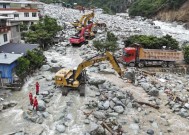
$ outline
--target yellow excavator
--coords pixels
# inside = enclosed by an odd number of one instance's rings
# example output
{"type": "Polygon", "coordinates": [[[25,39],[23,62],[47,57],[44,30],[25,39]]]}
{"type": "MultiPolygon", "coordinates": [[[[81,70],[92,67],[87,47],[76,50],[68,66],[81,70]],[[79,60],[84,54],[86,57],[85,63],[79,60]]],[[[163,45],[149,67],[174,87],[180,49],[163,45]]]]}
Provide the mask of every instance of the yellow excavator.
{"type": "Polygon", "coordinates": [[[72,23],[71,23],[75,28],[79,27],[78,30],[80,30],[80,28],[83,24],[85,28],[85,26],[86,26],[88,21],[92,18],[94,18],[94,10],[92,13],[84,15],[79,19],[81,20],[77,20],[72,23]]]}
{"type": "Polygon", "coordinates": [[[84,70],[85,68],[93,65],[93,64],[108,60],[111,64],[115,71],[121,76],[123,75],[123,72],[120,67],[117,61],[113,55],[109,52],[106,52],[105,55],[100,56],[96,56],[87,60],[83,62],[78,65],[77,70],[69,69],[64,68],[58,71],[55,76],[55,82],[56,86],[63,86],[62,91],[62,95],[65,96],[67,95],[68,91],[70,88],[73,89],[75,88],[79,90],[80,94],[80,96],[85,96],[85,91],[86,75],[86,71],[84,70]]]}

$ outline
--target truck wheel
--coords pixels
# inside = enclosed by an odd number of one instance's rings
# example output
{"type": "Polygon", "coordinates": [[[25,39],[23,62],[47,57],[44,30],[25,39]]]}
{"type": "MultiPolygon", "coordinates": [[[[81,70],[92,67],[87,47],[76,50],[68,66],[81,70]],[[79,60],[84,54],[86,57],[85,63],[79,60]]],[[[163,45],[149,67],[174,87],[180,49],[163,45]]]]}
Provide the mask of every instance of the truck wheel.
{"type": "Polygon", "coordinates": [[[167,66],[167,62],[163,62],[161,66],[164,68],[168,67],[167,66]]]}
{"type": "Polygon", "coordinates": [[[144,67],[144,63],[143,62],[139,62],[138,65],[139,68],[143,68],[144,67]]]}
{"type": "Polygon", "coordinates": [[[168,67],[170,68],[174,68],[175,66],[174,62],[168,62],[168,67]]]}
{"type": "Polygon", "coordinates": [[[135,65],[135,63],[131,62],[130,64],[129,62],[129,67],[134,67],[135,65]]]}

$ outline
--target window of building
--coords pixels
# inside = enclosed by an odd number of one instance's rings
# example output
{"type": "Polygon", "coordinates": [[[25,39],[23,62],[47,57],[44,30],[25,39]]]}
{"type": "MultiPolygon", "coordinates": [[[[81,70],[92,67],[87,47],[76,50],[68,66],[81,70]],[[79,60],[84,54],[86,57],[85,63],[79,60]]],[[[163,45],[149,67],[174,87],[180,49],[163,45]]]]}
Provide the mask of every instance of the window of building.
{"type": "Polygon", "coordinates": [[[0,15],[3,16],[8,17],[8,14],[4,14],[0,15]]]}
{"type": "Polygon", "coordinates": [[[24,17],[29,17],[29,13],[24,13],[24,17]]]}
{"type": "Polygon", "coordinates": [[[14,17],[19,17],[19,14],[14,14],[14,17]]]}
{"type": "Polygon", "coordinates": [[[3,4],[3,8],[7,9],[6,8],[6,4],[3,4]]]}
{"type": "Polygon", "coordinates": [[[36,17],[38,15],[36,13],[32,13],[32,17],[36,17]]]}
{"type": "Polygon", "coordinates": [[[4,42],[7,42],[8,41],[7,34],[3,34],[4,42]]]}

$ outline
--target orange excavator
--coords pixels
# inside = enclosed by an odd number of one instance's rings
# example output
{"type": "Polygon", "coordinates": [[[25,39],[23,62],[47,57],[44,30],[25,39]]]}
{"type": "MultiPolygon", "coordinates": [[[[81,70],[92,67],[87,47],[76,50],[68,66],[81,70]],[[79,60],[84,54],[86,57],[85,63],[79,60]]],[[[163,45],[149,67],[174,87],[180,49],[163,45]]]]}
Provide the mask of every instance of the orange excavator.
{"type": "Polygon", "coordinates": [[[91,23],[86,26],[87,27],[82,26],[81,32],[80,30],[79,33],[78,33],[74,36],[72,36],[69,40],[72,45],[79,45],[86,44],[89,42],[85,40],[93,37],[94,37],[94,33],[92,32],[92,28],[94,24],[92,23],[94,22],[89,22],[91,23]]]}

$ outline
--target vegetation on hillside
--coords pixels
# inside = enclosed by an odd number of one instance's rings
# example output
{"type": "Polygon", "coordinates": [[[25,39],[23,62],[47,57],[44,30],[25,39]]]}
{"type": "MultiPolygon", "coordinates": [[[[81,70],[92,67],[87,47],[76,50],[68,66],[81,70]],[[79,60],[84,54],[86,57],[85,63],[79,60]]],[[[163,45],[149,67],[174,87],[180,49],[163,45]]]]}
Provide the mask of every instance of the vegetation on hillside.
{"type": "Polygon", "coordinates": [[[19,78],[22,79],[33,71],[41,67],[44,63],[45,57],[41,51],[39,50],[34,50],[32,51],[28,51],[25,57],[20,57],[17,62],[18,62],[18,64],[16,68],[16,73],[19,78]]]}
{"type": "Polygon", "coordinates": [[[188,64],[189,64],[189,45],[188,45],[183,48],[185,62],[188,64]]]}
{"type": "Polygon", "coordinates": [[[113,33],[109,32],[107,32],[107,36],[105,41],[95,40],[93,42],[94,47],[99,51],[102,52],[109,51],[113,52],[117,50],[118,47],[117,42],[118,39],[117,38],[113,33]]]}
{"type": "Polygon", "coordinates": [[[53,44],[53,37],[55,37],[56,33],[61,30],[61,28],[57,23],[56,19],[46,16],[43,18],[41,18],[37,24],[33,24],[32,27],[31,25],[29,30],[26,34],[25,32],[24,34],[26,42],[32,43],[36,43],[40,45],[40,47],[44,49],[48,47],[49,45],[53,44]]]}
{"type": "Polygon", "coordinates": [[[79,5],[84,6],[88,8],[91,7],[95,7],[102,8],[105,12],[106,13],[112,14],[114,13],[121,12],[125,12],[127,8],[130,3],[129,0],[40,0],[43,2],[47,3],[60,2],[64,2],[70,5],[73,5],[73,3],[77,3],[79,5]]]}
{"type": "Polygon", "coordinates": [[[126,47],[134,43],[136,43],[141,44],[144,48],[153,49],[162,49],[163,46],[166,46],[167,49],[179,49],[179,43],[169,35],[164,36],[160,38],[153,36],[139,35],[135,35],[128,38],[128,39],[124,41],[126,46],[126,47]]]}
{"type": "Polygon", "coordinates": [[[136,0],[131,6],[129,9],[129,14],[132,16],[140,16],[149,17],[155,15],[158,11],[162,10],[171,9],[175,10],[179,8],[183,3],[187,1],[188,0],[136,0]]]}

